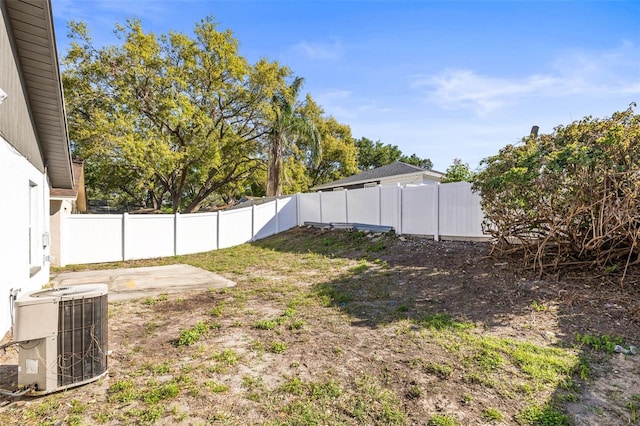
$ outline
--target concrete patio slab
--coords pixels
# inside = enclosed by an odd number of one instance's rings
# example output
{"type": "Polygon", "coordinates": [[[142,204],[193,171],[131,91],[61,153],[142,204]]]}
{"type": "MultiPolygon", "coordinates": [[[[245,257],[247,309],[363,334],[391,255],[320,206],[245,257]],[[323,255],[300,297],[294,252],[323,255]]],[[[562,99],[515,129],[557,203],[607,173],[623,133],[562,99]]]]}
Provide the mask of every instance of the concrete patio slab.
{"type": "Polygon", "coordinates": [[[61,287],[96,283],[107,284],[109,292],[108,298],[110,302],[146,297],[152,297],[165,293],[178,293],[188,291],[226,288],[235,286],[235,282],[208,271],[189,265],[177,264],[173,265],[135,268],[124,268],[118,269],[51,273],[51,282],[54,287],[61,287]]]}

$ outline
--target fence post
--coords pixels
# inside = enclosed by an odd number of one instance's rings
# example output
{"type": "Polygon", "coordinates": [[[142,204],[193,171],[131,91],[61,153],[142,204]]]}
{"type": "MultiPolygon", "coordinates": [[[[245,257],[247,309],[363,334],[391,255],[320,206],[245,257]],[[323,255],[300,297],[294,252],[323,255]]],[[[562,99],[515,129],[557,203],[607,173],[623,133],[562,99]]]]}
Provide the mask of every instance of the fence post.
{"type": "Polygon", "coordinates": [[[279,200],[280,199],[276,198],[275,203],[275,232],[277,235],[280,231],[279,220],[279,200]]]}
{"type": "Polygon", "coordinates": [[[403,232],[402,227],[403,210],[402,208],[403,188],[399,185],[401,184],[397,184],[396,188],[397,200],[397,210],[398,214],[397,219],[397,229],[398,229],[397,233],[401,236],[403,232]]]}
{"type": "Polygon", "coordinates": [[[344,191],[345,197],[345,222],[348,223],[349,223],[349,219],[348,200],[348,191],[345,187],[344,191]]]}
{"type": "Polygon", "coordinates": [[[320,191],[318,192],[319,196],[319,209],[320,215],[319,213],[320,223],[323,223],[322,206],[322,197],[323,191],[320,191]]]}
{"type": "Polygon", "coordinates": [[[216,212],[216,250],[219,250],[220,248],[220,220],[221,212],[220,210],[216,212]]]}
{"type": "Polygon", "coordinates": [[[439,207],[440,201],[440,183],[436,183],[435,197],[435,201],[434,205],[435,207],[434,222],[435,220],[434,227],[434,239],[435,241],[439,241],[439,223],[440,205],[439,207]]]}
{"type": "Polygon", "coordinates": [[[122,216],[122,259],[120,260],[127,260],[127,231],[129,219],[129,213],[123,213],[122,216]]]}
{"type": "Polygon", "coordinates": [[[181,213],[178,212],[174,213],[174,256],[177,256],[179,253],[179,230],[180,214],[181,213]]]}
{"type": "Polygon", "coordinates": [[[377,185],[378,191],[378,225],[381,226],[382,224],[382,187],[379,183],[379,185],[377,185]]]}
{"type": "Polygon", "coordinates": [[[252,204],[251,209],[251,240],[249,241],[255,241],[255,204],[252,204]]]}

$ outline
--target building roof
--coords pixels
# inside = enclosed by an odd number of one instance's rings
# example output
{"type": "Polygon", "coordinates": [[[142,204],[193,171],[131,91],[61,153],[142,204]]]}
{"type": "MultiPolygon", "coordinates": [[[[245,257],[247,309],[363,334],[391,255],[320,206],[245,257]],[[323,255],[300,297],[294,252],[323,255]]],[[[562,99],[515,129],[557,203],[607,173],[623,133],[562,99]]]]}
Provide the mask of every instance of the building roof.
{"type": "Polygon", "coordinates": [[[9,27],[15,43],[16,53],[20,66],[34,124],[52,186],[65,189],[72,189],[74,183],[70,148],[57,53],[51,5],[50,0],[13,0],[3,2],[10,23],[9,27]]]}
{"type": "Polygon", "coordinates": [[[335,181],[312,187],[311,190],[320,190],[346,186],[376,182],[382,179],[397,176],[416,174],[426,174],[438,178],[442,177],[443,173],[397,161],[374,169],[369,170],[335,181]]]}
{"type": "Polygon", "coordinates": [[[71,199],[75,200],[78,196],[80,189],[81,179],[83,175],[83,162],[78,160],[73,160],[74,179],[74,183],[73,188],[62,188],[52,187],[50,191],[50,198],[55,200],[56,199],[71,199]]]}

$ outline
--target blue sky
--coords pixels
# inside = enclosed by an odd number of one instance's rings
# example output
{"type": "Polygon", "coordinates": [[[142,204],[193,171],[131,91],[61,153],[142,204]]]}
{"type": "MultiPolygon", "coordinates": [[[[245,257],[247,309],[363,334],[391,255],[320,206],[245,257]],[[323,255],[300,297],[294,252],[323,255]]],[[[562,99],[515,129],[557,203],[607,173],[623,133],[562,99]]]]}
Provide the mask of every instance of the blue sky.
{"type": "Polygon", "coordinates": [[[262,57],[280,62],[306,81],[302,92],[310,93],[329,115],[351,127],[352,135],[398,146],[405,154],[431,158],[435,169],[443,171],[458,157],[475,169],[483,158],[496,154],[501,147],[518,142],[536,124],[542,133],[550,133],[557,125],[565,125],[587,116],[606,117],[640,100],[640,1],[389,1],[347,0],[343,1],[267,0],[52,0],[59,55],[67,51],[66,23],[71,20],[86,21],[97,45],[117,43],[112,31],[115,23],[124,23],[127,18],[140,18],[146,31],[162,33],[172,30],[190,34],[195,23],[212,14],[222,29],[231,29],[240,45],[240,52],[252,63],[262,57]]]}

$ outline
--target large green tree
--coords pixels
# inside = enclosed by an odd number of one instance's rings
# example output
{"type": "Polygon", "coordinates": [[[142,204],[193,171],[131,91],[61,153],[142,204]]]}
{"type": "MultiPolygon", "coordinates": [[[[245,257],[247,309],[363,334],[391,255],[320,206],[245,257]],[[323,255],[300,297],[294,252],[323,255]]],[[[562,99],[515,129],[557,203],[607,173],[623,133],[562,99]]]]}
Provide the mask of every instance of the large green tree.
{"type": "Polygon", "coordinates": [[[363,171],[373,169],[399,160],[402,155],[401,151],[396,145],[384,144],[380,141],[375,142],[365,137],[360,138],[355,140],[355,144],[358,150],[357,159],[359,169],[363,171]]]}
{"type": "Polygon", "coordinates": [[[300,151],[306,170],[308,186],[304,190],[316,185],[329,182],[353,175],[358,172],[357,161],[357,150],[349,126],[338,122],[335,118],[326,116],[324,110],[308,94],[303,111],[304,115],[313,121],[321,137],[321,147],[322,155],[319,161],[315,161],[311,150],[304,144],[299,144],[300,151]]]}
{"type": "Polygon", "coordinates": [[[212,18],[208,18],[195,25],[193,37],[173,32],[159,36],[144,32],[140,21],[128,21],[127,26],[117,26],[115,32],[123,44],[94,48],[85,24],[73,22],[70,27],[73,42],[64,60],[63,82],[66,96],[70,134],[76,155],[85,158],[89,181],[89,190],[104,196],[114,196],[157,208],[167,205],[174,211],[194,212],[213,195],[241,191],[252,174],[264,166],[265,138],[273,129],[264,126],[273,99],[286,91],[286,79],[290,70],[274,62],[262,60],[252,65],[239,55],[237,41],[229,30],[220,32],[212,18]]]}
{"type": "Polygon", "coordinates": [[[358,168],[362,171],[373,169],[392,163],[396,161],[400,161],[427,169],[431,169],[433,165],[431,160],[427,158],[421,158],[414,154],[407,156],[395,145],[388,144],[384,144],[380,141],[375,142],[365,137],[355,140],[355,144],[358,150],[357,157],[358,168]]]}
{"type": "Polygon", "coordinates": [[[286,154],[294,149],[297,142],[304,142],[309,150],[313,163],[317,163],[321,155],[320,135],[313,121],[303,114],[302,106],[299,102],[298,98],[304,79],[300,77],[296,77],[289,86],[278,90],[273,96],[271,105],[272,114],[268,124],[268,158],[266,196],[277,196],[282,194],[283,158],[292,158],[286,154]]]}
{"type": "Polygon", "coordinates": [[[419,167],[426,169],[432,169],[433,165],[432,161],[428,158],[419,158],[415,153],[408,156],[403,154],[400,158],[399,161],[419,167]]]}

